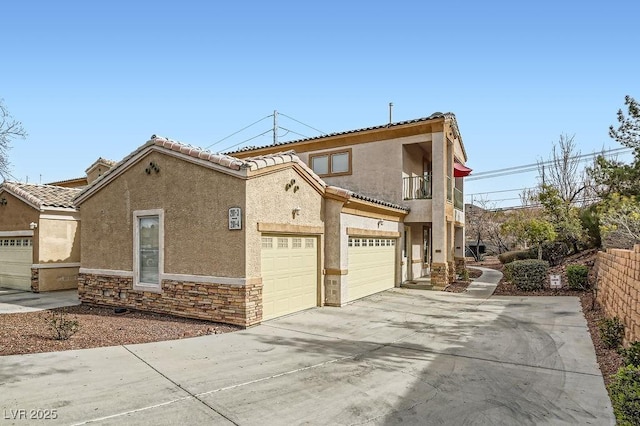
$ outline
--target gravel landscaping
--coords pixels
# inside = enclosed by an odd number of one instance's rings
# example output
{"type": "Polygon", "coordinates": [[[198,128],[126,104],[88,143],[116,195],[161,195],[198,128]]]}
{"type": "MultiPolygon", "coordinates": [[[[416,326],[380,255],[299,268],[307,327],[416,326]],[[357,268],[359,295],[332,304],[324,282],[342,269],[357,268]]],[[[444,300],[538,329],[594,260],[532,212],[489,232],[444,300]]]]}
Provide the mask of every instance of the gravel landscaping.
{"type": "Polygon", "coordinates": [[[141,343],[170,340],[213,334],[218,334],[236,331],[239,327],[223,324],[131,310],[116,315],[113,308],[79,305],[44,311],[0,315],[0,355],[7,355],[59,351],[141,343]],[[61,311],[67,313],[66,319],[78,321],[79,330],[67,340],[54,340],[52,330],[48,328],[47,317],[50,311],[61,311]]]}

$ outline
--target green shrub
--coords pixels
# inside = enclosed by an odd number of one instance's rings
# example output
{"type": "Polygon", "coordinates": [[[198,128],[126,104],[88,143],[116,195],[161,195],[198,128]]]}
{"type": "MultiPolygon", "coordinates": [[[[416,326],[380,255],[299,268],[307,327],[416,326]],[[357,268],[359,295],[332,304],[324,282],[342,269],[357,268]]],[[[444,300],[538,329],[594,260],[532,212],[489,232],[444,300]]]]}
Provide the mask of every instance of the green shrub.
{"type": "Polygon", "coordinates": [[[511,251],[503,253],[498,256],[498,260],[503,264],[507,264],[517,260],[532,259],[537,258],[537,250],[535,254],[531,254],[531,251],[527,249],[528,250],[511,251]]]}
{"type": "MultiPolygon", "coordinates": [[[[562,261],[569,253],[569,248],[566,243],[562,242],[546,242],[542,244],[542,260],[545,260],[549,262],[550,266],[555,266],[559,265],[562,261]]],[[[529,249],[531,254],[530,258],[538,258],[538,251],[537,247],[529,249]]]]}
{"type": "Polygon", "coordinates": [[[581,265],[569,265],[566,269],[567,276],[569,288],[576,290],[584,290],[588,289],[589,285],[588,280],[588,276],[589,270],[587,266],[581,265]]]}
{"type": "Polygon", "coordinates": [[[43,318],[52,335],[55,340],[67,340],[80,329],[80,325],[76,317],[71,318],[69,314],[61,310],[58,311],[53,310],[47,311],[43,314],[43,318]]]}
{"type": "Polygon", "coordinates": [[[526,260],[517,260],[505,265],[505,274],[510,281],[515,284],[519,290],[527,291],[531,291],[543,288],[549,265],[546,261],[534,259],[528,259],[526,260]]]}
{"type": "Polygon", "coordinates": [[[617,351],[622,355],[625,365],[632,365],[640,368],[640,341],[636,341],[631,343],[628,349],[621,348],[617,351]]]}
{"type": "Polygon", "coordinates": [[[602,341],[606,348],[613,349],[618,348],[621,344],[623,337],[624,329],[624,325],[617,316],[612,318],[606,318],[600,321],[599,325],[598,325],[600,337],[602,341]]]}
{"type": "Polygon", "coordinates": [[[628,426],[635,425],[640,425],[640,367],[630,365],[619,369],[609,387],[611,400],[618,425],[628,426]]]}

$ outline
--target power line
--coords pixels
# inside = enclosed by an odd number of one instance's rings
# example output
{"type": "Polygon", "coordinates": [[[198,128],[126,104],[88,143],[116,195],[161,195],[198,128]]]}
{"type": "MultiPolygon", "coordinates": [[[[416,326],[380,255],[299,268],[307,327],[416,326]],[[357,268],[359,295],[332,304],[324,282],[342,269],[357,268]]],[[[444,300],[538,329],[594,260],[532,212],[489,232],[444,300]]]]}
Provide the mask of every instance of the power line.
{"type": "Polygon", "coordinates": [[[238,143],[225,148],[226,149],[221,150],[221,152],[223,152],[235,147],[236,147],[244,143],[257,138],[266,134],[273,131],[271,130],[273,129],[269,129],[264,132],[257,135],[248,139],[242,141],[238,143]]]}
{"type": "Polygon", "coordinates": [[[326,133],[316,128],[302,122],[298,120],[283,113],[279,113],[279,115],[281,115],[290,119],[296,122],[314,130],[318,132],[323,135],[327,134],[326,133]]]}
{"type": "MultiPolygon", "coordinates": [[[[286,128],[281,126],[279,128],[287,131],[288,132],[292,133],[305,138],[310,138],[307,136],[302,134],[286,128]]],[[[284,115],[283,113],[282,115],[284,115]]]]}
{"type": "MultiPolygon", "coordinates": [[[[555,163],[554,159],[548,161],[532,164],[511,167],[476,173],[465,179],[466,182],[471,181],[498,177],[531,172],[539,170],[539,166],[551,165],[555,163]]],[[[578,160],[578,163],[586,162],[599,155],[603,155],[607,157],[617,154],[630,152],[633,150],[629,148],[616,148],[614,149],[605,150],[598,153],[593,153],[577,155],[569,158],[571,160],[578,160]]]]}
{"type": "Polygon", "coordinates": [[[231,137],[253,126],[254,125],[259,123],[264,120],[273,116],[272,114],[267,116],[266,116],[255,122],[219,140],[204,148],[207,149],[231,137]]]}

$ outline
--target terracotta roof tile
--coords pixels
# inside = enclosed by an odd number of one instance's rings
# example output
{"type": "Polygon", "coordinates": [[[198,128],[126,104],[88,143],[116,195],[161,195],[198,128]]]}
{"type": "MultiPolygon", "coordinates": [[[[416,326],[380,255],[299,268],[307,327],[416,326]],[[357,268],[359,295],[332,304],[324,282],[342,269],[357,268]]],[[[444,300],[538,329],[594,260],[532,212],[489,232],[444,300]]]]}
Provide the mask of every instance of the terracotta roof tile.
{"type": "Polygon", "coordinates": [[[273,144],[261,146],[255,146],[245,147],[232,151],[227,152],[227,154],[231,154],[255,150],[263,148],[292,144],[309,141],[320,140],[325,138],[362,132],[387,128],[391,128],[404,125],[417,123],[442,118],[454,120],[454,125],[457,127],[455,115],[450,112],[445,113],[435,112],[429,116],[420,118],[381,125],[362,128],[357,129],[331,133],[318,136],[288,141],[280,142],[273,144]]]}
{"type": "Polygon", "coordinates": [[[82,191],[82,188],[69,188],[50,185],[44,185],[21,183],[5,181],[0,186],[0,188],[25,200],[41,209],[48,207],[68,208],[75,209],[73,201],[74,197],[82,191]]]}

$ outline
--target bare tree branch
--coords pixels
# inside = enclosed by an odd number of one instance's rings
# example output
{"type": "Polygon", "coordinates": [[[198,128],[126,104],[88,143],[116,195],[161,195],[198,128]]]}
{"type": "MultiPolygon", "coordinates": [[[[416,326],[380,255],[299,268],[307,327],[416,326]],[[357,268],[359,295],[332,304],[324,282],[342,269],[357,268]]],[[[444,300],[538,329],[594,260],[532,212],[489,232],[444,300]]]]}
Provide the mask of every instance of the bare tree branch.
{"type": "Polygon", "coordinates": [[[23,127],[21,122],[14,119],[13,118],[4,104],[2,99],[0,99],[0,176],[4,179],[8,173],[10,164],[8,158],[8,152],[11,148],[11,141],[15,139],[22,139],[26,138],[27,134],[23,127]]]}

